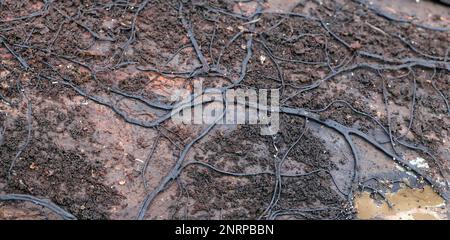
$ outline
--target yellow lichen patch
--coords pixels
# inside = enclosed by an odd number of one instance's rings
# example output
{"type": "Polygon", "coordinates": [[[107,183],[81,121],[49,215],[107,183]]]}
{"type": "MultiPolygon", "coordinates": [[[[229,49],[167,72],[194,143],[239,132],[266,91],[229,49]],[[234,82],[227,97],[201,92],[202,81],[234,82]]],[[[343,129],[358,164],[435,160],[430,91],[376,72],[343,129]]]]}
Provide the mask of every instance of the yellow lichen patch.
{"type": "Polygon", "coordinates": [[[357,210],[357,217],[360,219],[377,219],[420,220],[442,219],[446,219],[445,214],[445,201],[428,186],[423,189],[402,189],[394,193],[386,193],[386,198],[392,205],[391,209],[385,201],[377,201],[370,197],[370,194],[366,192],[359,193],[355,199],[355,206],[357,210]]]}

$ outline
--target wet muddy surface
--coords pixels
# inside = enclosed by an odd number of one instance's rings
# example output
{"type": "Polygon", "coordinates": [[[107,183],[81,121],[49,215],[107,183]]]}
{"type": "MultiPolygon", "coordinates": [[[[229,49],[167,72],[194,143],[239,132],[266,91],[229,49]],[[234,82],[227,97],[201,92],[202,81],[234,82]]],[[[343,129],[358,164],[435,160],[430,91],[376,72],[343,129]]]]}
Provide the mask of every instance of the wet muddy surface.
{"type": "Polygon", "coordinates": [[[450,214],[448,180],[450,176],[450,110],[448,100],[450,93],[450,7],[430,1],[303,1],[299,0],[239,1],[77,1],[6,1],[0,3],[0,219],[57,219],[74,217],[80,219],[448,219],[450,214]],[[168,116],[178,100],[172,96],[180,90],[193,91],[195,83],[201,81],[204,88],[280,89],[280,129],[275,135],[261,135],[262,125],[238,125],[178,124],[168,116]],[[44,201],[39,204],[23,196],[32,196],[44,201]]]}
{"type": "Polygon", "coordinates": [[[438,220],[449,219],[446,210],[445,200],[438,195],[428,186],[427,186],[422,189],[401,189],[392,193],[390,192],[386,194],[387,201],[382,202],[378,202],[375,200],[366,192],[357,195],[355,202],[356,207],[358,211],[357,217],[361,219],[375,219],[398,220],[438,220]]]}

